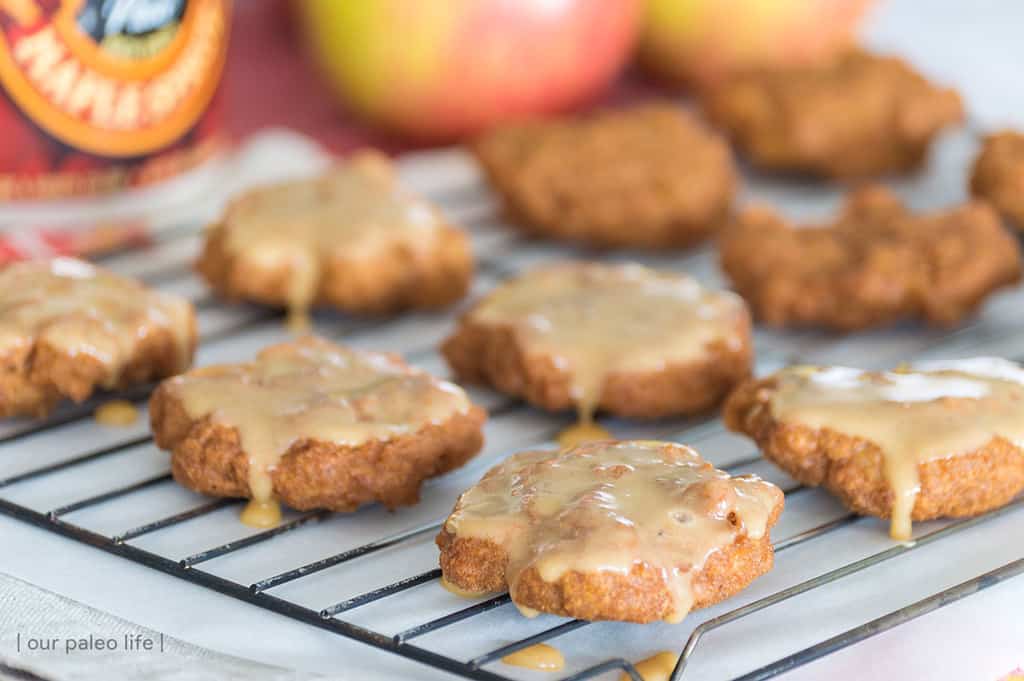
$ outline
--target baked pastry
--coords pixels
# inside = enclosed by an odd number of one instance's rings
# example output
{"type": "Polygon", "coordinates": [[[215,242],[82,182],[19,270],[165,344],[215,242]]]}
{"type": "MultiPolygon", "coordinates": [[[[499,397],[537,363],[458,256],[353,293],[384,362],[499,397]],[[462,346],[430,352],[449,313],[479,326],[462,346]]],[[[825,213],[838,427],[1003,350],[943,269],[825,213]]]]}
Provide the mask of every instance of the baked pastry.
{"type": "Polygon", "coordinates": [[[732,77],[703,97],[706,113],[716,125],[721,126],[756,166],[770,170],[799,172],[834,178],[859,178],[912,170],[925,159],[930,142],[943,128],[960,122],[965,118],[960,98],[954,90],[936,87],[901,59],[853,50],[824,65],[804,65],[752,71],[732,77]]]}
{"type": "Polygon", "coordinates": [[[891,519],[891,535],[903,541],[911,538],[911,521],[975,515],[1008,503],[1024,486],[1024,371],[1015,363],[994,357],[964,360],[930,361],[887,372],[871,372],[843,367],[794,366],[762,379],[749,381],[732,393],[724,408],[725,425],[754,439],[767,457],[803,484],[824,486],[856,513],[891,519]]]}
{"type": "Polygon", "coordinates": [[[705,607],[733,595],[772,567],[773,554],[769,533],[784,504],[779,488],[754,476],[731,477],[703,460],[691,447],[653,440],[588,443],[562,452],[547,450],[518,453],[490,470],[479,483],[461,495],[437,538],[444,579],[465,590],[480,592],[508,590],[513,602],[527,616],[542,612],[589,620],[680,621],[691,609],[705,607]]]}
{"type": "Polygon", "coordinates": [[[981,151],[974,164],[970,180],[971,191],[974,196],[989,201],[1003,217],[1019,230],[1024,230],[1024,134],[1007,130],[986,137],[981,151]]]}
{"type": "Polygon", "coordinates": [[[576,241],[602,247],[640,247],[653,248],[687,246],[703,240],[719,227],[728,215],[737,181],[727,143],[677,106],[664,102],[618,111],[603,112],[585,117],[505,126],[488,133],[477,140],[472,149],[516,224],[529,234],[576,241]]]}
{"type": "Polygon", "coordinates": [[[801,229],[766,208],[746,210],[723,234],[720,244],[721,263],[739,293],[748,301],[756,317],[773,326],[816,326],[848,331],[888,324],[903,318],[919,317],[934,325],[952,326],[974,311],[994,291],[1021,279],[1020,250],[1017,241],[1002,227],[995,212],[986,204],[974,202],[931,214],[911,214],[888,189],[873,187],[854,193],[832,225],[801,229]]]}
{"type": "Polygon", "coordinates": [[[161,383],[149,404],[155,443],[172,452],[172,472],[177,482],[197,492],[214,496],[251,498],[252,524],[273,524],[277,498],[292,508],[351,511],[366,503],[379,502],[390,508],[417,503],[421,482],[462,465],[480,450],[485,412],[470,402],[462,389],[409,366],[392,355],[351,350],[311,336],[263,349],[252,362],[199,368],[161,383]]]}
{"type": "Polygon", "coordinates": [[[468,239],[461,231],[449,225],[435,208],[398,187],[390,160],[378,154],[365,151],[316,178],[258,188],[232,200],[220,222],[212,226],[196,267],[212,287],[226,297],[289,308],[298,321],[312,305],[327,305],[352,313],[383,314],[409,308],[429,308],[447,305],[462,297],[470,285],[474,266],[468,239]]]}
{"type": "Polygon", "coordinates": [[[140,283],[72,258],[60,258],[11,264],[0,270],[0,417],[23,415],[43,417],[63,398],[82,403],[98,389],[121,389],[179,373],[190,366],[197,339],[194,311],[188,300],[148,289],[140,283]]]}
{"type": "Polygon", "coordinates": [[[586,423],[597,409],[626,417],[647,418],[700,412],[715,406],[740,381],[749,375],[752,360],[750,318],[742,299],[727,291],[710,291],[685,275],[663,272],[632,264],[567,263],[538,269],[500,285],[463,315],[457,328],[441,347],[444,355],[459,380],[492,384],[496,389],[553,412],[575,407],[586,423]]]}

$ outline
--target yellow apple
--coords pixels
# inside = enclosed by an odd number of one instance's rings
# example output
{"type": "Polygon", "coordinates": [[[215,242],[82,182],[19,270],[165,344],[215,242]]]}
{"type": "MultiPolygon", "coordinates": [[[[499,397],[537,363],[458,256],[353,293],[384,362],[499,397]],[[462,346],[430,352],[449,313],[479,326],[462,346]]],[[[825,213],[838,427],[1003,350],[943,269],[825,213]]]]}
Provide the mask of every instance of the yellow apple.
{"type": "Polygon", "coordinates": [[[837,51],[849,45],[858,22],[871,0],[646,0],[646,14],[639,47],[640,60],[651,72],[672,83],[699,87],[712,85],[733,70],[755,67],[811,62],[827,59],[837,51]]]}
{"type": "Polygon", "coordinates": [[[642,0],[298,0],[299,13],[312,53],[348,107],[372,122],[422,140],[447,140],[470,134],[503,120],[566,110],[598,94],[617,75],[633,48],[643,9],[642,0]]]}

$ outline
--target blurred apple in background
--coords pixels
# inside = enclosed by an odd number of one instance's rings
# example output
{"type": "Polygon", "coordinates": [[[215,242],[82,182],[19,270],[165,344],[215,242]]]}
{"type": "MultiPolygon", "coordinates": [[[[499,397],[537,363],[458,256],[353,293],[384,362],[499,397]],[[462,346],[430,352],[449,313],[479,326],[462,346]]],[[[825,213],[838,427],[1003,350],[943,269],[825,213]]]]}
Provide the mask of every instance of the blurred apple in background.
{"type": "Polygon", "coordinates": [[[350,108],[369,121],[423,141],[445,141],[471,134],[502,120],[565,110],[596,96],[618,74],[634,46],[644,0],[296,0],[313,55],[350,108]]]}
{"type": "Polygon", "coordinates": [[[857,25],[871,0],[646,0],[646,15],[639,49],[641,62],[654,74],[674,84],[700,87],[713,85],[732,70],[826,60],[851,42],[857,25]]]}

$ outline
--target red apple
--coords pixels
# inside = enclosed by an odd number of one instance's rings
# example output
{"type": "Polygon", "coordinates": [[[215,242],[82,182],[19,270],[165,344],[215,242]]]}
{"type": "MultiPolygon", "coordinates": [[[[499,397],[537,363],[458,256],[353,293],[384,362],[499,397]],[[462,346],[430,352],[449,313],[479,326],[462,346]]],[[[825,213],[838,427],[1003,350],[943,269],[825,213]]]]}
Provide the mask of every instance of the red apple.
{"type": "Polygon", "coordinates": [[[313,54],[349,107],[370,121],[421,140],[444,141],[471,134],[503,120],[562,111],[577,105],[601,92],[629,57],[639,25],[643,2],[635,0],[298,0],[299,13],[313,54]]]}
{"type": "Polygon", "coordinates": [[[639,48],[641,62],[657,75],[673,83],[700,86],[713,85],[732,71],[750,68],[823,61],[850,44],[854,30],[871,0],[646,0],[646,15],[639,48]]]}

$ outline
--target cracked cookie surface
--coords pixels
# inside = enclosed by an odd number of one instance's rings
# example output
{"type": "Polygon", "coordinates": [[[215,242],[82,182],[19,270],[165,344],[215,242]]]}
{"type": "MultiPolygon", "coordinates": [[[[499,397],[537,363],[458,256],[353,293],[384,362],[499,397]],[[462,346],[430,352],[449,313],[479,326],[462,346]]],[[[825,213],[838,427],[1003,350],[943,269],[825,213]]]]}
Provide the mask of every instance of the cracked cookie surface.
{"type": "Polygon", "coordinates": [[[1024,133],[1007,130],[986,137],[979,155],[974,164],[970,182],[971,191],[974,196],[989,201],[1003,217],[1018,230],[1024,230],[1024,133]]]}
{"type": "Polygon", "coordinates": [[[1021,275],[1020,248],[1015,238],[1001,224],[995,212],[986,204],[973,202],[938,212],[919,214],[909,212],[893,193],[879,186],[855,192],[833,223],[821,226],[797,226],[766,208],[749,208],[724,232],[720,242],[720,262],[739,293],[747,300],[756,318],[776,327],[821,327],[850,331],[894,323],[901,319],[918,318],[935,325],[951,327],[972,313],[996,290],[1019,281],[1021,275]]]}
{"type": "Polygon", "coordinates": [[[580,118],[534,122],[498,128],[477,140],[472,148],[516,226],[530,234],[585,243],[599,247],[663,248],[688,246],[703,240],[717,230],[728,216],[737,182],[728,146],[718,134],[707,129],[690,114],[671,104],[647,104],[624,110],[603,112],[580,118]]]}
{"type": "Polygon", "coordinates": [[[753,164],[764,169],[852,179],[909,171],[922,164],[931,142],[942,129],[961,122],[964,116],[961,100],[955,91],[933,85],[901,59],[853,50],[825,66],[798,66],[752,71],[727,80],[704,97],[704,109],[715,124],[722,127],[753,164]]]}

